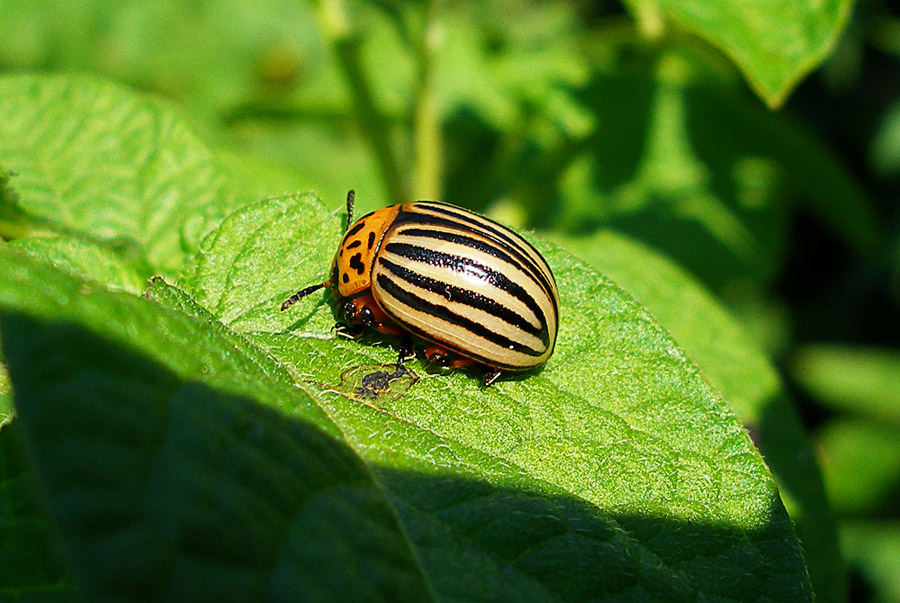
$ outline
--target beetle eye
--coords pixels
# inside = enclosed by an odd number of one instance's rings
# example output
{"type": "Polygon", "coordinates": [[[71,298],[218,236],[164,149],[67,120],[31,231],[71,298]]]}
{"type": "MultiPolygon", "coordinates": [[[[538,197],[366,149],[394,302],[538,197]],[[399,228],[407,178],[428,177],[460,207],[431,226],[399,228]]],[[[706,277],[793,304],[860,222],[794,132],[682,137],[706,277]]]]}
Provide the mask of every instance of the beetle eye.
{"type": "Polygon", "coordinates": [[[372,310],[369,307],[365,306],[359,312],[361,321],[365,326],[371,328],[375,328],[376,324],[372,310]]]}
{"type": "Polygon", "coordinates": [[[341,310],[341,315],[342,319],[348,322],[353,322],[357,315],[357,310],[356,305],[351,301],[349,300],[343,304],[341,310]]]}

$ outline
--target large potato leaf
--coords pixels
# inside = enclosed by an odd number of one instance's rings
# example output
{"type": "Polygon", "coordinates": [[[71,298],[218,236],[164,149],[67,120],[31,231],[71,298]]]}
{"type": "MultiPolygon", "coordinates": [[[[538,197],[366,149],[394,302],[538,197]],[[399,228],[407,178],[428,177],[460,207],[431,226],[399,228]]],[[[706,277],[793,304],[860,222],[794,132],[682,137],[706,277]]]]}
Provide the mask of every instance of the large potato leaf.
{"type": "MultiPolygon", "coordinates": [[[[361,397],[357,369],[391,364],[397,353],[383,340],[347,341],[330,331],[335,318],[324,294],[315,294],[287,312],[278,311],[279,303],[297,288],[325,279],[340,233],[341,219],[310,197],[268,199],[235,213],[206,241],[197,268],[186,281],[197,298],[226,324],[266,349],[283,364],[340,426],[362,456],[385,471],[384,467],[471,476],[497,483],[497,466],[512,472],[502,481],[511,487],[571,499],[601,520],[624,530],[641,559],[657,559],[668,568],[687,575],[656,594],[703,592],[724,594],[723,585],[737,580],[748,589],[790,588],[795,595],[807,589],[803,565],[794,566],[803,575],[790,585],[772,576],[742,580],[729,560],[733,554],[792,557],[793,537],[765,553],[752,542],[756,536],[790,528],[767,469],[725,404],[660,326],[635,302],[605,278],[561,252],[541,244],[559,280],[563,318],[557,351],[543,370],[483,388],[474,374],[431,374],[421,361],[410,368],[423,376],[406,391],[361,397]],[[715,570],[699,559],[700,549],[716,551],[715,570]]],[[[594,590],[614,593],[616,571],[595,576],[594,590]]],[[[407,481],[398,486],[388,476],[387,485],[401,500],[410,497],[407,481]]],[[[436,572],[447,564],[441,555],[434,566],[425,565],[436,572]]]]}

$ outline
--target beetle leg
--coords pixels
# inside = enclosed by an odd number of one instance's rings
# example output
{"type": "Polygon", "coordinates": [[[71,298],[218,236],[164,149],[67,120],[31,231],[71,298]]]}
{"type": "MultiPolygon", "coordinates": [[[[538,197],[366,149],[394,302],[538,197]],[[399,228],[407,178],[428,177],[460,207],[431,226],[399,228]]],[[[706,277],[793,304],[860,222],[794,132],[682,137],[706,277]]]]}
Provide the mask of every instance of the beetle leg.
{"type": "Polygon", "coordinates": [[[442,346],[435,344],[430,344],[425,347],[425,354],[429,361],[437,366],[444,368],[446,367],[461,368],[469,367],[478,364],[476,361],[465,357],[456,356],[451,352],[442,346]]]}
{"type": "MultiPolygon", "coordinates": [[[[457,368],[464,368],[479,365],[477,361],[464,357],[451,358],[451,352],[441,346],[434,344],[429,344],[425,349],[426,356],[431,363],[442,368],[450,367],[457,368]]],[[[485,387],[489,387],[501,376],[502,371],[499,369],[482,365],[484,370],[483,377],[483,382],[485,387]]]]}
{"type": "Polygon", "coordinates": [[[490,386],[502,375],[502,371],[496,368],[490,367],[486,367],[484,373],[484,384],[486,388],[490,386]]]}
{"type": "Polygon", "coordinates": [[[397,363],[398,369],[402,366],[405,361],[414,358],[415,354],[412,339],[407,335],[400,335],[400,345],[397,363]]]}
{"type": "Polygon", "coordinates": [[[450,365],[448,354],[444,348],[436,345],[428,345],[425,349],[425,355],[431,363],[439,367],[444,368],[450,365]]]}
{"type": "Polygon", "coordinates": [[[354,325],[338,322],[331,328],[338,336],[350,339],[355,339],[362,334],[363,328],[359,325],[354,325]]]}
{"type": "Polygon", "coordinates": [[[373,329],[385,334],[393,336],[401,336],[408,333],[388,317],[370,294],[364,294],[350,299],[346,299],[340,302],[340,318],[347,323],[373,329]]]}
{"type": "Polygon", "coordinates": [[[391,321],[377,306],[374,308],[367,306],[360,311],[360,319],[366,327],[371,328],[388,335],[398,337],[403,337],[407,336],[407,332],[403,329],[391,321]]]}
{"type": "Polygon", "coordinates": [[[339,317],[348,324],[358,324],[357,318],[359,312],[359,308],[355,302],[355,300],[348,299],[341,302],[339,309],[339,317]]]}

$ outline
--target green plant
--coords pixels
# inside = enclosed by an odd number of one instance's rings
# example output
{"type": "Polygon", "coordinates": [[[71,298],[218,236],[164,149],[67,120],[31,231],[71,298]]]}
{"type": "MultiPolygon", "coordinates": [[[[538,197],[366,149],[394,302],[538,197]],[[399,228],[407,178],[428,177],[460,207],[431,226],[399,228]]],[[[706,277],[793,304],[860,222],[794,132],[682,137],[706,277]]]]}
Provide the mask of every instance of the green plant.
{"type": "MultiPolygon", "coordinates": [[[[847,595],[829,494],[852,519],[839,532],[852,558],[877,585],[897,540],[885,531],[876,551],[862,545],[877,529],[864,514],[884,511],[898,469],[887,461],[896,447],[896,427],[873,428],[871,417],[896,418],[870,384],[896,376],[896,354],[796,344],[802,320],[780,284],[796,255],[792,220],[809,215],[860,265],[881,267],[894,231],[879,218],[880,208],[816,131],[760,106],[779,107],[805,75],[832,56],[852,2],[728,4],[679,0],[626,2],[630,20],[610,8],[565,3],[291,2],[142,3],[121,8],[90,0],[58,2],[0,5],[0,59],[4,65],[101,72],[131,87],[94,75],[0,74],[0,593],[25,598],[35,595],[179,598],[630,599],[841,600],[847,595]],[[362,380],[393,368],[397,348],[388,337],[348,341],[331,331],[336,317],[327,295],[317,293],[284,314],[277,307],[297,287],[324,278],[344,226],[341,204],[347,188],[356,188],[361,212],[414,198],[439,198],[485,212],[517,228],[531,227],[560,284],[562,319],[559,344],[546,368],[483,389],[475,373],[434,371],[420,356],[379,391],[362,380]],[[790,398],[799,391],[848,414],[812,435],[825,460],[825,487],[801,416],[790,398]],[[875,466],[858,439],[874,441],[886,462],[875,466]],[[865,497],[845,485],[865,467],[865,497]],[[784,386],[775,365],[782,362],[798,390],[784,386]]],[[[892,145],[883,135],[877,148],[879,169],[891,171],[892,145]]]]}

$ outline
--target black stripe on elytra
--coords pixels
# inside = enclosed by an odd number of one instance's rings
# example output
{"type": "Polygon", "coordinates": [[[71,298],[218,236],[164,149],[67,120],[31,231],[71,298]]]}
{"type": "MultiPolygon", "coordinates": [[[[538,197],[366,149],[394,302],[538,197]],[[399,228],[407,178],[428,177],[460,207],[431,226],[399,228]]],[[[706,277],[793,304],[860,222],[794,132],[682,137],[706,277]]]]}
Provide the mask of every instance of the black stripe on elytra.
{"type": "Polygon", "coordinates": [[[353,249],[360,246],[362,243],[361,241],[357,239],[348,244],[345,248],[348,249],[353,249]]]}
{"type": "MultiPolygon", "coordinates": [[[[382,291],[396,299],[400,303],[451,324],[457,325],[478,336],[500,347],[534,357],[540,356],[547,350],[535,350],[490,330],[483,325],[475,322],[468,318],[451,311],[447,307],[431,303],[412,293],[396,283],[384,274],[378,274],[377,282],[382,291]]],[[[404,328],[409,328],[408,323],[403,321],[404,328]]],[[[426,333],[426,339],[433,338],[426,333]]]]}
{"type": "Polygon", "coordinates": [[[441,267],[448,267],[460,271],[464,270],[476,274],[485,281],[517,298],[533,312],[540,324],[546,324],[546,317],[536,301],[525,289],[501,273],[481,263],[468,258],[427,249],[406,243],[395,243],[387,244],[385,251],[413,261],[441,267]]]}
{"type": "MultiPolygon", "coordinates": [[[[501,231],[502,227],[498,225],[484,224],[465,214],[446,210],[444,206],[429,204],[425,207],[429,209],[453,217],[451,219],[410,211],[401,211],[393,226],[409,225],[434,226],[441,226],[486,237],[518,258],[544,290],[548,297],[554,299],[552,287],[542,268],[536,265],[534,261],[523,248],[522,243],[534,252],[538,257],[542,257],[528,242],[518,236],[516,240],[501,231]]],[[[548,266],[546,273],[550,273],[548,266]]]]}
{"type": "Polygon", "coordinates": [[[435,202],[423,202],[423,207],[440,214],[447,215],[481,229],[487,231],[511,245],[521,249],[525,247],[539,257],[543,257],[528,241],[514,233],[510,233],[507,228],[485,217],[475,214],[469,210],[448,204],[435,202]]]}
{"type": "Polygon", "coordinates": [[[368,236],[367,247],[367,248],[371,250],[374,244],[376,238],[376,234],[374,231],[370,231],[368,236]]]}
{"type": "MultiPolygon", "coordinates": [[[[455,243],[472,248],[497,258],[518,268],[532,276],[539,275],[543,276],[540,267],[536,266],[530,257],[517,254],[513,257],[505,252],[503,248],[466,235],[437,230],[407,226],[401,230],[397,234],[426,238],[436,239],[455,243]]],[[[553,299],[553,292],[549,289],[550,285],[546,279],[540,278],[536,282],[544,291],[548,298],[553,299]]]]}
{"type": "Polygon", "coordinates": [[[490,298],[474,291],[445,283],[418,273],[397,264],[381,256],[378,261],[383,268],[400,279],[414,286],[431,292],[452,301],[484,312],[531,335],[537,336],[546,347],[550,342],[546,323],[542,322],[540,327],[535,327],[518,313],[490,298]]]}

